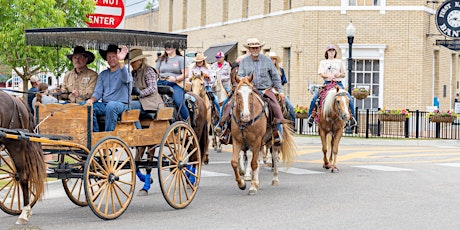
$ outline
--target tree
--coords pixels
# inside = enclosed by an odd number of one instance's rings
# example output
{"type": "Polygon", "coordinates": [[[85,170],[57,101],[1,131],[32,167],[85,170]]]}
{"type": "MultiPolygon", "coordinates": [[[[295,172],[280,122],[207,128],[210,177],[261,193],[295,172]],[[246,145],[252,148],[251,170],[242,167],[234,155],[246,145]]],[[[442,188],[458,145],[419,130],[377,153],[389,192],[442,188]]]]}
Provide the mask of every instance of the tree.
{"type": "MultiPolygon", "coordinates": [[[[42,71],[48,70],[58,76],[60,72],[64,70],[64,66],[66,65],[64,55],[68,53],[70,49],[61,49],[49,47],[36,47],[26,45],[25,34],[25,30],[35,28],[80,27],[85,26],[86,15],[94,12],[95,6],[94,0],[0,0],[0,26],[0,63],[8,66],[12,66],[15,73],[23,79],[23,89],[27,91],[29,78],[42,71]]],[[[27,98],[27,93],[23,95],[27,98]]]]}

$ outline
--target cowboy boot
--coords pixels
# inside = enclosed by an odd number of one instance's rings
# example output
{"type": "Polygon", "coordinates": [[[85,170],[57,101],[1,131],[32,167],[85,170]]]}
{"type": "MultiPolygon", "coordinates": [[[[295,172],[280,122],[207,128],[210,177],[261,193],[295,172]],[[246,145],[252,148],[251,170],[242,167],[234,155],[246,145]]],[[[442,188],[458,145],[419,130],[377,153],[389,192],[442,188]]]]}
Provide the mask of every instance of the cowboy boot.
{"type": "Polygon", "coordinates": [[[217,134],[221,134],[223,129],[224,126],[225,128],[225,123],[224,121],[220,121],[215,127],[214,130],[217,134]]]}
{"type": "Polygon", "coordinates": [[[283,124],[281,123],[280,123],[276,124],[276,126],[277,130],[274,131],[275,135],[274,136],[274,145],[276,146],[280,146],[282,144],[283,140],[283,124]]]}
{"type": "Polygon", "coordinates": [[[349,127],[352,128],[357,126],[357,122],[353,115],[352,114],[350,109],[350,117],[348,123],[349,127]]]}

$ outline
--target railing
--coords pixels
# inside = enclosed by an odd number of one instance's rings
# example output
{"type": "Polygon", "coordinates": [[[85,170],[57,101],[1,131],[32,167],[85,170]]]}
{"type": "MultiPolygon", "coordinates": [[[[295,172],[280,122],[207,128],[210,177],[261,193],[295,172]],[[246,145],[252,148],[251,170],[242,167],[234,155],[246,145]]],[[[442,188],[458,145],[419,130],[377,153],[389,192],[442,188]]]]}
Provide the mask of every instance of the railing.
{"type": "MultiPolygon", "coordinates": [[[[402,121],[383,121],[379,119],[377,111],[373,110],[361,110],[357,112],[358,128],[353,129],[351,133],[344,130],[344,136],[352,136],[368,138],[410,138],[433,139],[451,139],[460,140],[460,121],[458,119],[451,123],[439,122],[430,122],[427,116],[428,112],[418,111],[409,111],[410,117],[402,121]]],[[[308,126],[308,119],[298,119],[296,121],[296,129],[298,134],[307,135],[318,135],[316,123],[311,127],[308,126]]]]}

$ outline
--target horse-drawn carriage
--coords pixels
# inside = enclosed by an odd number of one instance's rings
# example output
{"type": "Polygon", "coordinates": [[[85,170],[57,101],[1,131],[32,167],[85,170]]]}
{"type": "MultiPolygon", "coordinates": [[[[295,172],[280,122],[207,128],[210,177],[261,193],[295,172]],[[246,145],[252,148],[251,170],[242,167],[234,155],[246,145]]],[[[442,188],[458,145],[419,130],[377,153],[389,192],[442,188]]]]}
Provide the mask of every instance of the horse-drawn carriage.
{"type": "MultiPolygon", "coordinates": [[[[136,171],[141,168],[157,168],[159,184],[164,198],[171,207],[178,209],[187,207],[195,197],[200,180],[201,164],[205,157],[207,137],[202,139],[207,130],[201,130],[198,135],[197,128],[176,119],[174,108],[167,106],[151,112],[150,117],[139,119],[139,110],[129,110],[124,112],[117,123],[115,130],[107,132],[92,132],[92,107],[78,104],[56,104],[38,105],[35,118],[37,132],[33,132],[32,126],[24,126],[20,116],[14,116],[21,113],[21,101],[0,92],[2,102],[12,102],[12,104],[3,104],[0,120],[0,152],[7,153],[0,156],[3,165],[0,169],[0,209],[11,215],[21,215],[17,222],[26,224],[32,207],[43,193],[44,176],[61,180],[66,194],[73,203],[80,206],[88,205],[96,216],[106,220],[117,218],[126,210],[132,200],[135,189],[136,171]],[[46,174],[41,172],[45,165],[41,157],[36,162],[29,162],[33,153],[28,145],[38,145],[45,154],[52,154],[55,158],[53,162],[46,162],[53,171],[46,174]],[[138,156],[143,153],[147,153],[147,159],[135,158],[136,152],[138,156]],[[144,129],[136,129],[134,122],[140,121],[144,129]]],[[[38,29],[26,30],[27,45],[62,47],[72,47],[79,45],[92,49],[104,49],[110,44],[118,44],[152,50],[162,48],[165,42],[177,42],[182,50],[186,48],[186,35],[127,30],[88,28],[60,28],[56,29],[38,29]]],[[[26,110],[22,117],[28,124],[26,110]]]]}

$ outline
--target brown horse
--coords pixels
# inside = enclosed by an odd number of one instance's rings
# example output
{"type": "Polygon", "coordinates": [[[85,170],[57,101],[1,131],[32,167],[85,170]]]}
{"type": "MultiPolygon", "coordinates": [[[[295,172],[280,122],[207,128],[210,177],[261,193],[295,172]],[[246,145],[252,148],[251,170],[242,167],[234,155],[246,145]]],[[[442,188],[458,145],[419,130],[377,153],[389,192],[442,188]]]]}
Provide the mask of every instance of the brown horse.
{"type": "Polygon", "coordinates": [[[343,130],[350,116],[349,109],[349,98],[347,92],[338,86],[335,86],[328,91],[323,101],[318,127],[322,143],[322,149],[324,156],[323,160],[324,160],[323,168],[327,169],[331,168],[331,172],[338,172],[339,170],[336,165],[337,163],[338,146],[343,133],[343,130]]]}
{"type": "MultiPolygon", "coordinates": [[[[233,151],[231,163],[234,171],[236,181],[240,189],[244,190],[246,187],[245,181],[240,177],[245,173],[242,167],[243,155],[249,150],[252,152],[247,154],[248,162],[251,166],[252,175],[251,176],[251,186],[249,190],[250,195],[256,194],[260,186],[259,179],[259,153],[263,144],[267,137],[272,138],[272,129],[267,127],[267,118],[263,101],[259,95],[254,91],[252,82],[253,76],[242,78],[235,76],[235,79],[238,84],[233,95],[234,105],[232,112],[231,132],[233,145],[233,151]]],[[[288,124],[283,124],[284,140],[281,146],[281,152],[285,165],[291,166],[295,156],[295,145],[288,124]]],[[[279,171],[275,170],[272,185],[277,185],[279,171]]]]}
{"type": "MultiPolygon", "coordinates": [[[[43,153],[40,143],[23,140],[16,140],[4,138],[0,138],[0,150],[5,150],[12,159],[7,165],[6,169],[0,169],[0,172],[5,173],[9,176],[0,179],[7,182],[0,189],[0,197],[4,197],[0,202],[1,209],[11,214],[20,214],[16,224],[27,224],[32,212],[31,208],[37,199],[41,198],[44,194],[45,182],[46,176],[47,178],[45,163],[43,159],[43,153]],[[22,201],[19,193],[22,189],[22,201]]],[[[35,125],[33,117],[27,106],[23,101],[0,90],[0,127],[13,130],[19,130],[23,132],[33,132],[35,125]]]]}
{"type": "Polygon", "coordinates": [[[205,86],[205,82],[202,76],[204,74],[196,75],[194,72],[193,75],[190,79],[190,81],[192,84],[192,92],[197,95],[202,99],[203,99],[207,112],[207,123],[209,124],[208,128],[211,132],[212,140],[212,145],[215,151],[220,152],[221,152],[221,146],[220,141],[218,136],[214,130],[214,126],[219,120],[219,116],[216,109],[211,101],[207,95],[205,86]]]}

